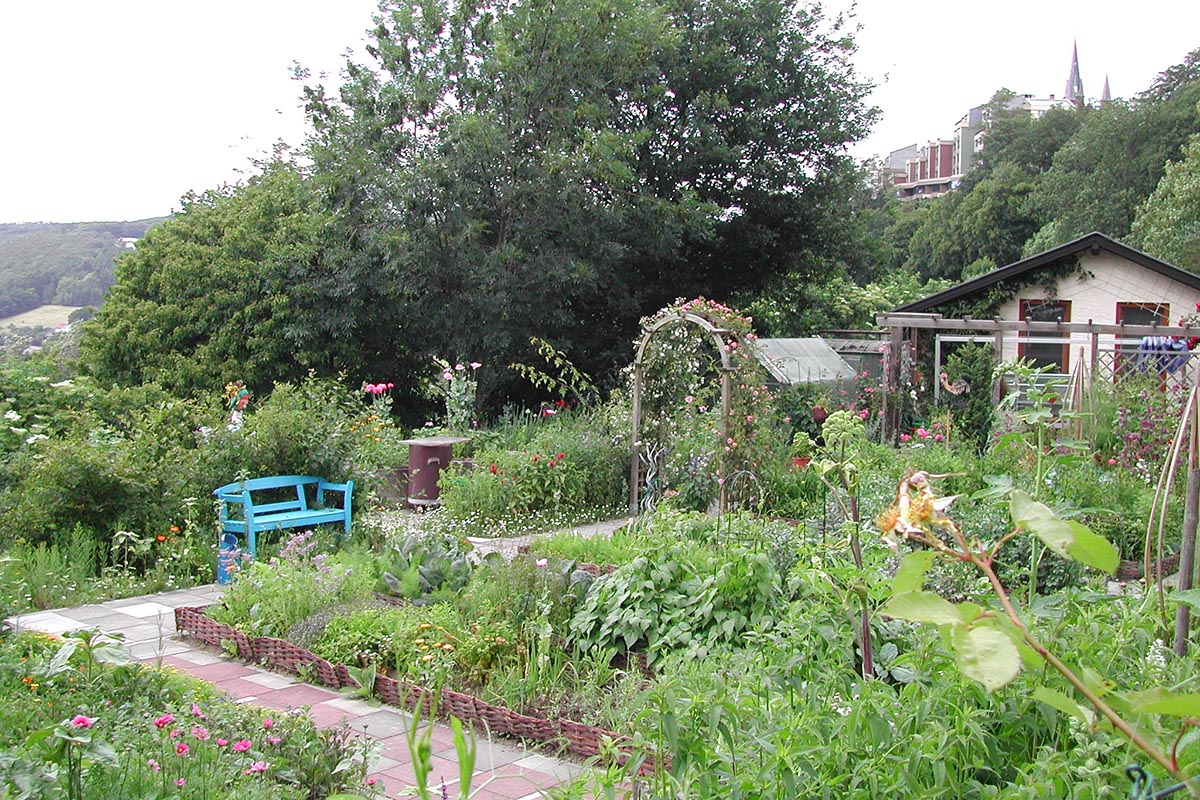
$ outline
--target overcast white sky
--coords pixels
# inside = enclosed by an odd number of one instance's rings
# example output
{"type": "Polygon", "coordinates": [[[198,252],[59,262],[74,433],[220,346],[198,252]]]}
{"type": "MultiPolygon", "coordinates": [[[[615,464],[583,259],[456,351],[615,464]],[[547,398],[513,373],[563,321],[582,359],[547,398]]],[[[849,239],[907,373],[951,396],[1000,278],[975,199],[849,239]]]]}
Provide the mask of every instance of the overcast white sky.
{"type": "MultiPolygon", "coordinates": [[[[210,0],[188,3],[159,0],[61,1],[0,0],[0,70],[3,104],[0,125],[0,222],[129,220],[160,216],[179,209],[180,196],[233,181],[278,140],[301,144],[306,127],[299,106],[300,85],[291,79],[292,62],[332,73],[331,85],[349,47],[361,57],[365,30],[370,27],[376,0],[210,0]]],[[[883,108],[883,118],[872,137],[852,149],[862,158],[950,134],[958,117],[1002,87],[1039,96],[1063,94],[1073,43],[1077,40],[1085,93],[1098,98],[1107,74],[1114,96],[1130,96],[1146,88],[1159,72],[1177,63],[1200,44],[1200,4],[1190,0],[1142,0],[1133,4],[1101,0],[1019,0],[935,5],[882,0],[859,1],[859,70],[881,85],[868,101],[883,108]]],[[[828,0],[829,9],[847,8],[850,0],[828,0]]]]}

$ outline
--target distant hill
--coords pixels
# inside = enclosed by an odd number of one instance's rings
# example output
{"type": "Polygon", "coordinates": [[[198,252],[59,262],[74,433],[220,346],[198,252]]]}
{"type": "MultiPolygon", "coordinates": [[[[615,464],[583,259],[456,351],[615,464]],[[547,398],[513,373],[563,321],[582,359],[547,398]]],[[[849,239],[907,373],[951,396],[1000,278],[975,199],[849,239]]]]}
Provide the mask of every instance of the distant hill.
{"type": "Polygon", "coordinates": [[[48,304],[71,306],[100,305],[106,290],[114,283],[114,259],[123,253],[153,226],[166,218],[126,222],[48,223],[0,224],[0,318],[14,316],[48,304]]]}

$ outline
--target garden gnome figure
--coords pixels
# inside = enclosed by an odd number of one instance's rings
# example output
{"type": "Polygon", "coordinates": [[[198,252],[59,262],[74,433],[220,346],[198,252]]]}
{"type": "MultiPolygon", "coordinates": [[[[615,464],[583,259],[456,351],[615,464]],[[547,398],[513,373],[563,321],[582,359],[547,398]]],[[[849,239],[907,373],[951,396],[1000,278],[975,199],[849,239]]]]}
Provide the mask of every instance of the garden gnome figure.
{"type": "Polygon", "coordinates": [[[941,385],[950,396],[949,401],[954,404],[963,400],[962,395],[970,392],[970,386],[968,382],[961,378],[957,379],[952,382],[949,380],[948,373],[943,370],[940,374],[940,381],[941,385]]]}
{"type": "Polygon", "coordinates": [[[251,393],[245,387],[241,380],[228,384],[225,388],[225,395],[230,413],[230,418],[226,429],[233,432],[240,430],[243,425],[243,412],[250,400],[251,393]]]}

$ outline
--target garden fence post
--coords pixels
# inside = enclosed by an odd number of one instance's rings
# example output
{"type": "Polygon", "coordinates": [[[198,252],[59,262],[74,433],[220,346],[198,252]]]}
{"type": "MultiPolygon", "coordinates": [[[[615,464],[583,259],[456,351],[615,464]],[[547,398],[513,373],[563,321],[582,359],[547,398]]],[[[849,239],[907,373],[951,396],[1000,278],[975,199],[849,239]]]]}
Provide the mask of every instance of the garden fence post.
{"type": "MultiPolygon", "coordinates": [[[[1195,552],[1198,516],[1200,509],[1200,465],[1198,461],[1198,444],[1200,440],[1200,409],[1197,402],[1197,387],[1191,388],[1192,402],[1187,405],[1189,418],[1182,423],[1187,426],[1188,448],[1187,462],[1188,472],[1180,555],[1178,591],[1186,591],[1192,588],[1195,569],[1195,552]]],[[[1176,608],[1175,631],[1173,649],[1176,656],[1187,656],[1190,609],[1186,603],[1179,603],[1176,608]]]]}

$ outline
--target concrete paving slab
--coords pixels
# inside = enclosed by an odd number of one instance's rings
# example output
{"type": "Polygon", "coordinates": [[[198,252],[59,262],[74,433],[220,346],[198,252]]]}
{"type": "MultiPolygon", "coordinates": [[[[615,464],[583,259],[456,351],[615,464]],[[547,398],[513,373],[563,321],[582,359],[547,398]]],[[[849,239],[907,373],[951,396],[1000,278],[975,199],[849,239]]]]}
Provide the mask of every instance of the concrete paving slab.
{"type": "Polygon", "coordinates": [[[70,609],[64,609],[59,612],[65,616],[78,621],[86,623],[98,619],[104,618],[112,614],[112,610],[102,605],[96,604],[93,604],[70,609]]]}
{"type": "Polygon", "coordinates": [[[500,767],[513,764],[525,757],[528,753],[524,749],[498,741],[481,738],[476,740],[476,763],[478,767],[494,770],[500,767]]]}
{"type": "Polygon", "coordinates": [[[68,632],[82,629],[89,626],[55,611],[42,611],[16,617],[13,621],[18,629],[29,629],[55,635],[61,635],[68,632]]]}
{"type": "Polygon", "coordinates": [[[513,764],[520,768],[535,771],[550,775],[561,782],[576,778],[586,773],[587,769],[583,765],[552,758],[540,753],[530,753],[513,764]]]}
{"type": "Polygon", "coordinates": [[[174,608],[158,602],[142,602],[118,607],[122,613],[141,619],[154,618],[163,618],[170,619],[173,626],[174,618],[174,608]]]}
{"type": "Polygon", "coordinates": [[[129,644],[126,648],[132,658],[141,661],[157,660],[169,656],[187,652],[188,648],[185,644],[168,640],[160,642],[141,642],[129,644]]]}
{"type": "MultiPolygon", "coordinates": [[[[293,686],[301,685],[299,681],[282,674],[269,672],[259,672],[258,674],[247,676],[246,680],[259,684],[267,689],[274,690],[284,689],[293,686]]],[[[328,699],[328,696],[321,699],[328,699]]]]}
{"type": "Polygon", "coordinates": [[[374,738],[385,738],[406,733],[411,725],[411,718],[401,713],[388,709],[379,709],[373,713],[358,717],[350,722],[350,728],[369,734],[374,738]]]}

